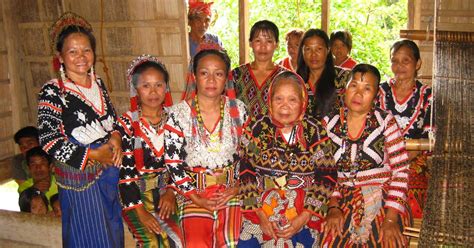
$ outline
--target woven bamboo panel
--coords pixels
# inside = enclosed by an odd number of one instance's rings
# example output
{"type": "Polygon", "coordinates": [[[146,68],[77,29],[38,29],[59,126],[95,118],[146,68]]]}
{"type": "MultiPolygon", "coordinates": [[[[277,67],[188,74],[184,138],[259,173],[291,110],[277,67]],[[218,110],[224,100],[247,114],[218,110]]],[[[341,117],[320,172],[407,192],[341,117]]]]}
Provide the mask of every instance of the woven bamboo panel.
{"type": "Polygon", "coordinates": [[[109,0],[105,1],[91,0],[76,1],[72,0],[55,1],[51,0],[26,0],[17,2],[18,16],[18,26],[21,39],[19,40],[25,64],[21,77],[26,82],[28,91],[27,95],[30,114],[36,115],[36,97],[41,86],[48,80],[55,77],[51,67],[52,56],[48,31],[51,24],[62,13],[66,11],[72,11],[84,17],[92,24],[97,42],[97,56],[96,71],[100,77],[104,79],[118,113],[126,111],[129,106],[129,91],[125,75],[130,61],[138,55],[145,53],[157,56],[164,62],[170,72],[171,86],[172,93],[176,103],[184,87],[184,79],[188,60],[187,56],[186,9],[185,1],[149,0],[109,0]],[[108,70],[108,76],[104,71],[108,70]]]}

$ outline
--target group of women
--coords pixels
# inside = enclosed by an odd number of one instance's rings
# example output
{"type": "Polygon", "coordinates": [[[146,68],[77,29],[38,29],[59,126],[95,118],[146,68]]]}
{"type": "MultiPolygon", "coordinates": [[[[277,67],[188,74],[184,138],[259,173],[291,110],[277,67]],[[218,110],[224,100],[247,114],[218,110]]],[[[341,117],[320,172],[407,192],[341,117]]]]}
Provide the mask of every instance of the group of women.
{"type": "Polygon", "coordinates": [[[296,73],[273,63],[273,53],[278,45],[278,27],[270,21],[259,21],[252,27],[249,41],[254,53],[254,60],[231,71],[229,58],[223,49],[205,49],[197,52],[191,65],[195,80],[192,92],[180,102],[172,106],[169,88],[169,75],[164,64],[155,57],[143,54],[132,62],[126,76],[130,87],[130,110],[120,117],[116,116],[103,82],[94,72],[95,42],[91,27],[83,18],[67,12],[52,27],[51,36],[59,76],[44,85],[39,95],[38,120],[41,146],[60,162],[55,171],[60,189],[64,247],[120,247],[124,246],[122,217],[140,247],[288,247],[403,246],[407,243],[401,232],[411,222],[411,211],[406,199],[409,185],[409,162],[421,154],[407,154],[404,139],[424,135],[429,124],[425,119],[429,111],[430,90],[416,81],[416,73],[421,63],[416,45],[409,41],[399,41],[391,50],[392,68],[396,78],[379,86],[380,74],[374,66],[359,63],[351,72],[334,66],[330,39],[324,31],[317,29],[306,30],[299,42],[296,73]],[[398,112],[390,113],[394,104],[398,112]]]}

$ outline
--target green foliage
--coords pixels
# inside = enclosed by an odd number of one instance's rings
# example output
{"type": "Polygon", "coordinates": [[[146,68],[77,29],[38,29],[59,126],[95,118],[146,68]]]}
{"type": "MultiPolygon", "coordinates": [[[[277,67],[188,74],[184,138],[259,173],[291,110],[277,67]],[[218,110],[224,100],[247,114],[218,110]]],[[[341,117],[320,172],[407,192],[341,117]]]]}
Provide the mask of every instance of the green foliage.
{"type": "MultiPolygon", "coordinates": [[[[353,43],[352,56],[359,62],[369,63],[377,66],[384,75],[392,75],[390,70],[389,49],[394,42],[399,39],[399,29],[406,29],[407,17],[407,0],[330,0],[330,30],[346,29],[353,34],[353,43]]],[[[259,20],[267,19],[274,22],[280,28],[280,45],[274,55],[275,61],[286,56],[284,35],[290,28],[297,27],[306,30],[310,28],[321,28],[321,0],[291,0],[283,1],[249,0],[249,11],[250,25],[259,20]]],[[[216,22],[210,29],[211,33],[217,34],[222,41],[232,60],[232,67],[237,66],[239,60],[238,56],[238,0],[221,0],[214,3],[213,7],[215,11],[216,22]]]]}

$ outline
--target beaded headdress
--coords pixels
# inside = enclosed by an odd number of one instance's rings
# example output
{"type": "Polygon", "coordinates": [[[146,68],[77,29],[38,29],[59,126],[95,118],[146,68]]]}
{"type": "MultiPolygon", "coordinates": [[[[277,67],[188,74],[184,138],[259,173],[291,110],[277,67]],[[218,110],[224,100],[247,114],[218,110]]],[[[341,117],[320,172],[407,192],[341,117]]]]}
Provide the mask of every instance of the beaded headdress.
{"type": "MultiPolygon", "coordinates": [[[[157,58],[153,56],[144,54],[138,57],[132,61],[127,72],[127,81],[129,85],[130,89],[130,110],[131,114],[133,131],[134,143],[134,156],[137,168],[141,169],[144,165],[144,156],[143,151],[142,144],[139,138],[144,136],[140,128],[139,117],[139,107],[138,96],[136,88],[133,82],[133,76],[137,67],[146,62],[151,62],[156,64],[160,67],[167,71],[165,65],[157,58]]],[[[166,84],[165,98],[163,104],[164,107],[170,107],[173,103],[168,81],[166,84]]]]}
{"type": "Polygon", "coordinates": [[[212,14],[211,10],[211,6],[213,3],[214,2],[210,2],[206,3],[199,0],[189,0],[189,8],[188,15],[189,17],[201,14],[203,14],[207,16],[211,16],[212,14]]]}

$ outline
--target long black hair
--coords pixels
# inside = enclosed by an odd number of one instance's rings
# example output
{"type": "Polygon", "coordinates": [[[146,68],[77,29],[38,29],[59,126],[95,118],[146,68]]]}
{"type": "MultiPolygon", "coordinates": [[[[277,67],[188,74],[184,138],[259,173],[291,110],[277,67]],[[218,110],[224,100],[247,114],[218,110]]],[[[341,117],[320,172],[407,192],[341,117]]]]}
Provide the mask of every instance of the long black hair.
{"type": "Polygon", "coordinates": [[[302,77],[306,84],[309,80],[310,70],[304,60],[303,50],[304,42],[308,39],[313,37],[317,37],[321,38],[324,42],[328,52],[326,57],[325,66],[316,86],[315,99],[315,109],[309,111],[314,111],[315,113],[323,116],[327,113],[332,109],[334,100],[336,96],[336,88],[335,84],[336,74],[332,55],[329,51],[330,45],[329,38],[325,31],[318,29],[308,29],[304,34],[301,40],[300,45],[298,49],[298,66],[297,73],[302,77]]]}

